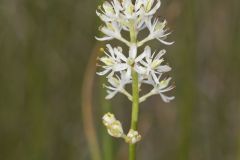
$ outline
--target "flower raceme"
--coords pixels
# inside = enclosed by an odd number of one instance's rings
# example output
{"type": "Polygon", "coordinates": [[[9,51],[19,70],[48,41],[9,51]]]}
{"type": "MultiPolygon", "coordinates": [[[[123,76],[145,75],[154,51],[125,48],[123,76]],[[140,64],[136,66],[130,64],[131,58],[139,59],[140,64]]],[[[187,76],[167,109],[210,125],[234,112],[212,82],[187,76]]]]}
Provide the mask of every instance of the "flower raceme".
{"type": "MultiPolygon", "coordinates": [[[[105,86],[107,90],[107,94],[106,99],[111,99],[118,93],[123,93],[130,101],[134,101],[132,95],[125,89],[127,84],[133,84],[132,72],[137,72],[139,92],[142,84],[149,85],[153,87],[151,91],[141,96],[138,101],[142,102],[151,96],[158,94],[164,102],[169,102],[174,99],[174,96],[169,96],[165,93],[175,88],[170,84],[171,78],[164,78],[165,73],[171,71],[171,67],[166,63],[163,57],[166,52],[165,48],[159,51],[152,51],[151,46],[145,45],[142,52],[139,48],[147,42],[154,40],[154,39],[165,45],[171,45],[173,42],[166,41],[167,37],[170,33],[166,27],[167,23],[166,20],[161,21],[153,16],[161,6],[161,0],[135,0],[134,3],[130,0],[113,0],[111,1],[105,1],[102,6],[99,6],[96,13],[105,24],[98,28],[103,33],[104,37],[96,37],[97,40],[102,41],[107,41],[115,39],[130,47],[128,51],[124,51],[121,46],[114,47],[109,44],[106,44],[106,50],[101,50],[104,52],[103,56],[98,58],[99,62],[99,66],[103,69],[96,73],[101,76],[106,76],[109,84],[105,86]],[[143,31],[148,30],[148,35],[140,40],[138,36],[139,32],[143,31]],[[123,32],[129,32],[129,39],[123,36],[123,32]]],[[[121,128],[121,123],[115,119],[115,117],[108,114],[104,116],[103,121],[108,130],[108,132],[111,136],[124,138],[127,143],[135,143],[141,139],[141,137],[136,130],[130,130],[126,137],[121,128]]]]}

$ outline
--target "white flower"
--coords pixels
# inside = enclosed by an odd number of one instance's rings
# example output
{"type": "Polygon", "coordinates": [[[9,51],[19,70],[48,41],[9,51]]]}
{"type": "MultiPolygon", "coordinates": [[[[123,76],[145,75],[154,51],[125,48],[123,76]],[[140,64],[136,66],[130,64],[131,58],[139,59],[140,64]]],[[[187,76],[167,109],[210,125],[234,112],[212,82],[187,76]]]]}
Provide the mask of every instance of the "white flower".
{"type": "Polygon", "coordinates": [[[145,55],[144,54],[140,54],[136,59],[137,51],[136,46],[134,45],[131,46],[129,52],[129,57],[127,58],[122,52],[122,48],[120,47],[116,48],[112,48],[111,45],[108,44],[106,45],[108,50],[109,54],[107,52],[103,52],[107,55],[100,58],[98,59],[104,64],[102,65],[101,65],[104,70],[100,72],[97,72],[98,75],[104,75],[108,73],[109,73],[108,77],[109,77],[113,76],[115,72],[119,72],[124,71],[126,72],[126,75],[130,77],[131,73],[131,70],[132,66],[137,65],[137,63],[143,59],[145,55]]]}
{"type": "MultiPolygon", "coordinates": [[[[131,83],[131,78],[130,76],[125,73],[127,72],[121,72],[121,77],[118,77],[116,74],[116,78],[114,77],[109,77],[108,80],[109,84],[110,82],[110,86],[105,86],[108,90],[107,89],[108,96],[107,94],[106,99],[110,99],[114,97],[118,92],[125,94],[126,94],[126,92],[124,88],[126,84],[131,83]]],[[[128,94],[127,92],[127,96],[132,97],[128,94]]]]}
{"type": "Polygon", "coordinates": [[[139,132],[132,129],[130,129],[126,137],[125,136],[125,141],[130,144],[134,144],[141,140],[141,135],[138,133],[139,132]]]}
{"type": "Polygon", "coordinates": [[[127,45],[129,45],[129,42],[121,36],[121,34],[122,26],[118,24],[120,23],[114,22],[108,22],[107,21],[106,26],[103,26],[99,27],[99,30],[107,36],[105,36],[100,38],[98,37],[94,37],[98,40],[101,41],[110,40],[114,39],[114,38],[119,40],[126,44],[127,45]]]}
{"type": "Polygon", "coordinates": [[[137,70],[139,72],[145,75],[143,76],[145,77],[149,77],[151,76],[155,82],[155,83],[159,83],[159,81],[157,77],[157,74],[159,74],[170,71],[171,69],[172,68],[167,65],[162,65],[160,64],[164,61],[163,58],[161,58],[166,52],[165,50],[161,50],[155,57],[155,53],[154,52],[151,56],[151,48],[148,46],[146,46],[144,52],[145,55],[144,60],[143,60],[139,62],[144,66],[141,71],[137,70]]]}
{"type": "MultiPolygon", "coordinates": [[[[169,91],[173,89],[175,87],[171,85],[170,84],[171,77],[168,78],[164,78],[166,79],[159,81],[161,82],[156,84],[155,82],[154,82],[150,80],[151,81],[149,81],[151,85],[153,85],[154,88],[153,89],[151,92],[153,93],[151,94],[159,94],[164,102],[169,102],[175,98],[174,96],[168,96],[164,94],[164,93],[169,91]]],[[[160,79],[161,75],[160,75],[158,79],[160,79]]]]}
{"type": "Polygon", "coordinates": [[[110,44],[107,44],[106,46],[108,50],[109,54],[108,53],[104,51],[104,53],[107,55],[98,59],[104,64],[102,65],[101,65],[104,70],[100,72],[97,72],[98,75],[104,75],[110,72],[110,75],[109,73],[108,77],[113,76],[115,72],[117,72],[125,70],[129,67],[126,61],[127,61],[127,58],[123,55],[121,47],[116,48],[112,48],[110,44]]]}
{"type": "Polygon", "coordinates": [[[122,11],[122,8],[118,0],[114,0],[114,1],[110,3],[107,1],[104,2],[101,8],[101,6],[98,7],[98,10],[96,10],[96,14],[100,17],[102,21],[107,22],[116,21],[117,17],[118,18],[120,11],[121,9],[122,11]]]}
{"type": "Polygon", "coordinates": [[[174,43],[175,42],[169,42],[165,41],[165,40],[169,34],[171,34],[170,32],[166,33],[167,29],[164,29],[166,25],[166,20],[162,21],[164,22],[158,22],[160,21],[156,18],[155,18],[152,23],[152,18],[150,18],[146,20],[146,25],[149,30],[150,33],[148,37],[149,40],[157,38],[156,39],[158,40],[162,43],[168,45],[170,45],[174,43]]]}
{"type": "Polygon", "coordinates": [[[139,10],[140,9],[145,16],[150,16],[156,13],[157,9],[159,8],[161,4],[160,0],[157,0],[157,4],[156,2],[155,6],[153,5],[155,1],[156,0],[136,0],[135,6],[135,10],[139,10]]]}
{"type": "Polygon", "coordinates": [[[134,10],[134,6],[131,1],[132,0],[122,0],[123,11],[123,15],[124,17],[122,18],[127,19],[135,19],[137,15],[136,16],[136,12],[134,10]]]}

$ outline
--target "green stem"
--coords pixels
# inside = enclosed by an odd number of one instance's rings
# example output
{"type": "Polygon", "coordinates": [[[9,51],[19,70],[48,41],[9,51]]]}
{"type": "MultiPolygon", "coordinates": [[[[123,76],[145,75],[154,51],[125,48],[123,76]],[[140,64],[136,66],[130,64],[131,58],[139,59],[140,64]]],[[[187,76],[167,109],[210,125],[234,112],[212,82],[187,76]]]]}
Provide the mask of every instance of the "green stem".
{"type": "MultiPolygon", "coordinates": [[[[132,114],[131,125],[131,129],[136,130],[137,130],[138,117],[139,109],[139,99],[138,82],[138,76],[137,72],[132,69],[132,94],[133,98],[132,103],[132,114]]],[[[129,147],[129,160],[136,160],[136,144],[130,144],[129,147]]]]}
{"type": "MultiPolygon", "coordinates": [[[[138,119],[139,107],[139,96],[138,79],[138,75],[136,71],[135,71],[133,67],[131,72],[132,78],[132,107],[131,124],[131,129],[136,130],[137,130],[138,119]]],[[[137,34],[137,32],[134,26],[135,26],[133,21],[130,26],[130,33],[131,43],[136,44],[137,34]]],[[[136,144],[129,144],[129,160],[136,160],[136,144]]]]}

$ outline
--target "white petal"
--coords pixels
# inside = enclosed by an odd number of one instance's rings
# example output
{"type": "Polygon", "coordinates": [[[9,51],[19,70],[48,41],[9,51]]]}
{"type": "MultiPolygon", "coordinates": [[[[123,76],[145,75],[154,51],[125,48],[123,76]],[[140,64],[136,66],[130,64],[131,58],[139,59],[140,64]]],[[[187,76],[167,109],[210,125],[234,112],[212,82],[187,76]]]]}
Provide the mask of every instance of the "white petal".
{"type": "Polygon", "coordinates": [[[160,51],[156,56],[154,59],[159,59],[167,52],[165,51],[167,50],[164,49],[160,50],[160,51]]]}
{"type": "Polygon", "coordinates": [[[121,11],[119,10],[123,10],[123,9],[121,5],[118,0],[113,0],[114,4],[113,6],[115,7],[115,11],[117,10],[121,11]]]}
{"type": "Polygon", "coordinates": [[[105,98],[107,99],[111,99],[112,98],[116,95],[118,91],[114,91],[112,92],[108,92],[108,94],[105,98]]]}
{"type": "Polygon", "coordinates": [[[161,1],[159,0],[157,0],[157,4],[150,10],[151,11],[147,13],[147,15],[151,15],[155,14],[158,9],[161,5],[161,1]]]}
{"type": "Polygon", "coordinates": [[[106,46],[108,50],[111,55],[112,58],[115,58],[114,51],[114,50],[110,44],[106,44],[106,46]]]}
{"type": "Polygon", "coordinates": [[[161,93],[160,94],[160,95],[163,101],[167,103],[174,99],[176,97],[172,96],[170,97],[165,95],[161,93]]]}
{"type": "Polygon", "coordinates": [[[109,17],[101,13],[99,13],[96,9],[96,13],[98,17],[99,16],[101,20],[105,22],[109,22],[113,20],[114,19],[109,18],[109,17]]]}
{"type": "Polygon", "coordinates": [[[105,88],[109,89],[109,90],[107,90],[107,92],[116,91],[118,89],[111,86],[105,86],[105,88]],[[112,90],[110,91],[110,90],[112,90]]]}
{"type": "Polygon", "coordinates": [[[159,81],[155,73],[153,72],[155,71],[151,71],[151,74],[153,79],[156,84],[159,84],[159,81]]]}
{"type": "Polygon", "coordinates": [[[135,3],[135,10],[136,12],[139,8],[140,10],[140,8],[142,4],[142,0],[136,0],[135,3]]]}
{"type": "Polygon", "coordinates": [[[157,72],[161,73],[166,72],[167,72],[171,71],[171,67],[170,67],[167,65],[161,65],[157,68],[157,72]]]}
{"type": "Polygon", "coordinates": [[[98,38],[100,37],[94,37],[98,40],[101,41],[112,40],[113,38],[114,37],[104,36],[106,37],[98,38]]]}
{"type": "Polygon", "coordinates": [[[137,72],[140,74],[145,74],[146,72],[146,68],[143,67],[139,65],[135,65],[134,68],[136,71],[137,72]]]}
{"type": "Polygon", "coordinates": [[[175,86],[169,86],[168,88],[164,89],[163,88],[160,92],[162,93],[167,92],[175,88],[173,87],[175,86]]]}
{"type": "Polygon", "coordinates": [[[105,27],[100,28],[100,31],[107,35],[107,36],[114,37],[115,37],[115,32],[104,26],[105,27]]]}
{"type": "Polygon", "coordinates": [[[146,55],[144,52],[138,56],[135,60],[135,62],[138,62],[143,60],[143,59],[146,55]]]}
{"type": "Polygon", "coordinates": [[[175,42],[167,42],[159,38],[157,39],[162,43],[166,45],[171,45],[175,42]]]}
{"type": "Polygon", "coordinates": [[[100,72],[97,72],[96,74],[101,76],[107,74],[110,70],[111,69],[107,69],[100,72]]]}
{"type": "Polygon", "coordinates": [[[128,65],[126,64],[121,64],[123,63],[114,65],[113,70],[116,71],[122,71],[128,68],[128,65]]]}
{"type": "Polygon", "coordinates": [[[126,78],[127,76],[130,80],[131,74],[131,68],[129,66],[126,73],[126,78]]]}
{"type": "Polygon", "coordinates": [[[119,51],[120,50],[116,48],[114,49],[116,56],[117,54],[117,58],[118,57],[122,60],[126,62],[127,62],[127,59],[123,53],[119,51]]]}
{"type": "Polygon", "coordinates": [[[139,63],[146,67],[148,67],[150,65],[144,61],[140,61],[139,63]]]}

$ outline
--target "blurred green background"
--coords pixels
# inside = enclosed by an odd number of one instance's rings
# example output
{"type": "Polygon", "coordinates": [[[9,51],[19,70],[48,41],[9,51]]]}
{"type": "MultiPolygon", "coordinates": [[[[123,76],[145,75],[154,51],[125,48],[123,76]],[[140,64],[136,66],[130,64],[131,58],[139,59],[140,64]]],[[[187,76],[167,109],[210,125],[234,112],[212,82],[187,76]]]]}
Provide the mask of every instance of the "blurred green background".
{"type": "MultiPolygon", "coordinates": [[[[95,41],[94,36],[98,34],[99,20],[95,14],[95,10],[101,2],[94,0],[0,0],[0,160],[123,160],[127,159],[128,149],[126,144],[121,140],[110,138],[103,127],[101,117],[106,111],[113,111],[123,124],[125,132],[129,127],[131,108],[130,103],[124,96],[118,95],[108,102],[103,99],[106,93],[101,84],[104,80],[95,75],[95,58],[98,53],[98,48],[105,45],[95,41]]],[[[240,160],[240,107],[240,0],[162,0],[162,7],[157,14],[167,19],[169,27],[173,32],[169,39],[175,41],[175,44],[166,48],[168,52],[166,59],[174,69],[170,74],[173,78],[177,87],[173,93],[177,96],[174,101],[168,104],[163,103],[158,95],[141,104],[139,129],[144,138],[137,146],[138,160],[240,160]]],[[[161,49],[163,46],[157,42],[152,42],[152,47],[161,49]]]]}

